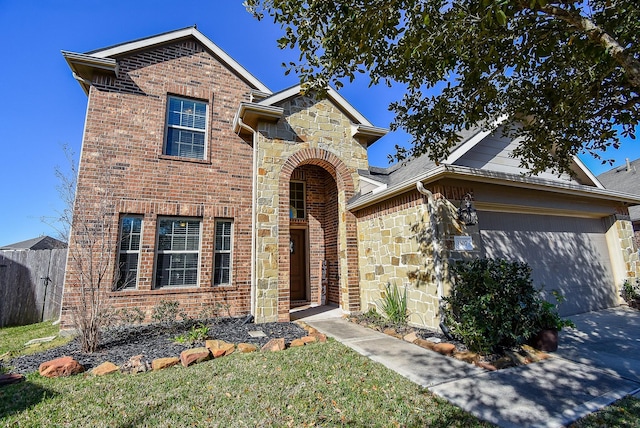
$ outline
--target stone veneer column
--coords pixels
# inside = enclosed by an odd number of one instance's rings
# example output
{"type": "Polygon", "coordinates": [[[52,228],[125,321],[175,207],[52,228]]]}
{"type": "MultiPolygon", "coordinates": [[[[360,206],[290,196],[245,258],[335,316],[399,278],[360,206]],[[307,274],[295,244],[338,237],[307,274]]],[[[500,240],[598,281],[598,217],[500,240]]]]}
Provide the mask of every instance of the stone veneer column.
{"type": "Polygon", "coordinates": [[[640,261],[637,249],[634,244],[634,231],[628,214],[615,214],[606,220],[609,226],[606,235],[607,240],[612,259],[612,269],[617,288],[620,289],[625,279],[630,278],[636,278],[640,277],[640,261]]]}
{"type": "Polygon", "coordinates": [[[356,221],[354,216],[346,210],[346,202],[354,195],[358,182],[357,170],[368,168],[366,146],[352,137],[351,120],[328,100],[317,101],[307,97],[298,97],[283,103],[284,117],[275,124],[263,123],[258,125],[257,151],[258,155],[258,176],[256,202],[257,211],[256,268],[256,322],[289,321],[289,182],[294,169],[302,165],[316,165],[326,170],[335,179],[338,190],[338,252],[340,260],[340,276],[341,304],[343,311],[359,310],[356,221]]]}

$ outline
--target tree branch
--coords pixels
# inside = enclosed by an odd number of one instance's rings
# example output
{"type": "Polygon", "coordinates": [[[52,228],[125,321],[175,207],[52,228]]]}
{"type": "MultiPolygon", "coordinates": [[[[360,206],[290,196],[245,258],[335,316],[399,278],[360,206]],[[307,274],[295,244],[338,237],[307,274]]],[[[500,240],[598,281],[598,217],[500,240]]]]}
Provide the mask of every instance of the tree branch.
{"type": "Polygon", "coordinates": [[[592,20],[577,13],[555,6],[549,5],[536,9],[546,14],[557,18],[567,23],[576,29],[587,35],[591,40],[605,48],[614,59],[624,70],[630,84],[636,91],[640,91],[640,62],[632,56],[628,54],[624,47],[621,46],[618,41],[592,20]]]}

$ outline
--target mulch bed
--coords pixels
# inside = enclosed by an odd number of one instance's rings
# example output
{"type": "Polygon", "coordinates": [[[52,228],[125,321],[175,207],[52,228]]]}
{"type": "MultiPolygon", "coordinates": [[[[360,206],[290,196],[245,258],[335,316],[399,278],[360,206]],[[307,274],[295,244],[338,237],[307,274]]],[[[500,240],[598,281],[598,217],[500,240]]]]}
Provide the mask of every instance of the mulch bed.
{"type": "Polygon", "coordinates": [[[119,365],[126,363],[132,356],[143,355],[148,362],[157,358],[178,357],[183,350],[194,347],[203,346],[203,342],[179,344],[175,342],[175,337],[189,332],[192,326],[203,324],[209,328],[208,335],[209,339],[217,339],[232,343],[250,343],[260,347],[275,338],[284,338],[287,345],[293,340],[306,336],[307,332],[295,323],[267,323],[261,324],[245,323],[245,318],[216,318],[211,320],[190,321],[111,328],[103,334],[100,347],[95,353],[87,354],[80,351],[79,342],[76,338],[66,345],[35,354],[14,358],[4,365],[14,373],[26,374],[37,370],[41,363],[63,356],[71,356],[88,370],[106,361],[119,365]],[[252,331],[262,331],[266,337],[252,337],[248,334],[252,331]]]}

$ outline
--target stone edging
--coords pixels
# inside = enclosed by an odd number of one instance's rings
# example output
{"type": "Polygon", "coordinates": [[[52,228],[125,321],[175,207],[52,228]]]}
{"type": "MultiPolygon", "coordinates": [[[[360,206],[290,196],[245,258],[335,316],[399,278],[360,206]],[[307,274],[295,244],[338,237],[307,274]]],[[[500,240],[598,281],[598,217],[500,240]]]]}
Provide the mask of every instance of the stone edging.
{"type": "MultiPolygon", "coordinates": [[[[481,360],[481,355],[470,351],[459,351],[454,344],[445,342],[437,342],[426,339],[419,338],[414,330],[404,336],[399,334],[392,328],[374,329],[383,333],[403,340],[429,350],[475,365],[486,370],[493,371],[511,367],[518,366],[541,361],[551,357],[546,353],[535,349],[528,345],[524,345],[520,351],[507,351],[504,356],[490,363],[481,360]]],[[[348,321],[363,325],[357,321],[347,318],[348,321]]],[[[364,327],[372,328],[369,324],[364,327]]]]}
{"type": "MultiPolygon", "coordinates": [[[[249,353],[258,351],[258,346],[247,343],[234,344],[219,340],[205,340],[205,346],[183,350],[179,357],[168,357],[155,359],[150,363],[144,360],[144,355],[139,355],[131,357],[128,362],[119,367],[111,362],[107,361],[92,369],[89,374],[96,376],[100,376],[118,372],[133,374],[160,370],[180,364],[185,367],[213,359],[227,356],[233,353],[249,353]]],[[[260,352],[276,352],[290,348],[299,347],[315,343],[324,343],[327,339],[325,335],[302,322],[295,322],[307,332],[307,336],[292,341],[287,348],[284,338],[272,339],[260,348],[260,352]]],[[[65,356],[42,363],[39,368],[39,374],[46,377],[56,377],[69,376],[85,372],[84,367],[71,357],[65,356]]]]}

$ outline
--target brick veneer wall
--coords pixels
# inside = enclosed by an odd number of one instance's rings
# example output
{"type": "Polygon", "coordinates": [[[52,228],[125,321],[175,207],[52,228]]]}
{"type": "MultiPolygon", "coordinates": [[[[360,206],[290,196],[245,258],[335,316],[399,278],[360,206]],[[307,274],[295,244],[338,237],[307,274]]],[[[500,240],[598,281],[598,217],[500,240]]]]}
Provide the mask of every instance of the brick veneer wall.
{"type": "Polygon", "coordinates": [[[327,262],[327,279],[326,284],[328,291],[327,302],[339,304],[338,262],[337,243],[338,219],[337,194],[337,188],[334,178],[324,169],[315,165],[303,165],[294,170],[291,180],[302,181],[306,184],[306,201],[307,215],[305,219],[290,219],[290,227],[298,227],[308,230],[308,245],[309,249],[307,262],[308,266],[310,295],[308,297],[309,303],[321,304],[322,272],[323,261],[327,262]]]}
{"type": "MultiPolygon", "coordinates": [[[[113,221],[108,239],[111,250],[109,256],[115,265],[117,255],[118,221],[123,214],[143,215],[143,230],[138,289],[107,292],[107,304],[113,308],[140,307],[149,317],[154,307],[162,300],[178,301],[181,310],[192,316],[217,304],[229,305],[231,315],[247,314],[250,310],[252,148],[232,132],[232,121],[240,102],[249,100],[250,86],[223,66],[207,51],[195,41],[189,40],[118,58],[118,77],[96,75],[90,90],[78,181],[78,192],[87,197],[98,197],[98,189],[106,189],[113,202],[113,221]],[[157,219],[161,216],[182,216],[198,218],[202,223],[199,287],[153,289],[157,219]],[[163,155],[167,95],[171,94],[205,101],[209,103],[206,156],[204,160],[192,160],[163,155]],[[223,286],[212,286],[214,229],[215,218],[231,219],[234,223],[233,237],[232,284],[223,286]]],[[[78,299],[77,269],[71,262],[67,269],[62,317],[63,327],[71,326],[70,304],[78,299]]],[[[96,206],[77,206],[78,217],[97,215],[96,206]]],[[[79,248],[72,238],[71,253],[79,248]]]]}

